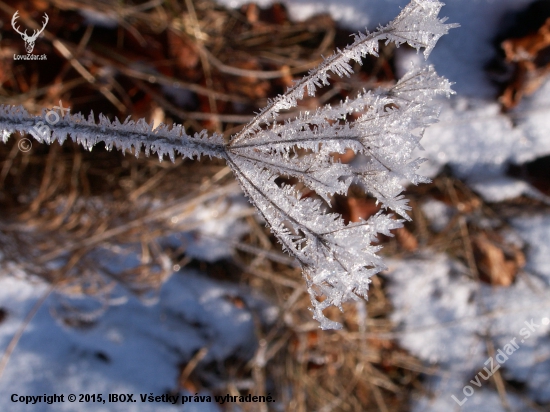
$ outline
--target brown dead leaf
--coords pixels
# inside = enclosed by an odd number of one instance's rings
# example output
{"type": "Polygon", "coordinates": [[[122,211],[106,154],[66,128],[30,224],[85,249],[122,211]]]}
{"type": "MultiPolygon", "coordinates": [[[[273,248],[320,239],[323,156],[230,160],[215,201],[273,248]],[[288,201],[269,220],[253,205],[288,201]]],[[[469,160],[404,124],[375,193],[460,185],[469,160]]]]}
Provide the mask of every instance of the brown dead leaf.
{"type": "Polygon", "coordinates": [[[285,6],[280,3],[275,3],[271,8],[267,10],[271,21],[278,25],[282,25],[289,22],[288,13],[285,7],[285,6]]]}
{"type": "Polygon", "coordinates": [[[542,83],[545,77],[550,71],[550,18],[548,18],[542,26],[536,32],[520,38],[514,39],[508,39],[502,42],[501,46],[505,53],[507,62],[515,65],[515,72],[513,77],[500,98],[503,105],[506,109],[510,109],[516,106],[524,95],[532,94],[542,83]]]}
{"type": "Polygon", "coordinates": [[[245,308],[246,306],[246,304],[243,299],[238,296],[232,296],[228,295],[224,297],[227,300],[235,306],[236,308],[241,309],[245,308]]]}
{"type": "Polygon", "coordinates": [[[186,39],[179,33],[172,30],[168,30],[167,35],[169,51],[170,56],[176,59],[176,63],[179,68],[185,70],[192,69],[198,66],[200,58],[199,54],[196,49],[190,41],[186,39]]]}
{"type": "Polygon", "coordinates": [[[493,285],[500,286],[510,286],[513,282],[520,268],[524,266],[525,262],[525,258],[522,252],[515,246],[506,244],[496,235],[489,236],[488,234],[482,232],[474,236],[472,243],[474,250],[474,255],[479,273],[482,280],[493,285]]]}
{"type": "Polygon", "coordinates": [[[293,85],[294,79],[291,73],[290,68],[288,65],[283,65],[279,70],[285,74],[281,77],[280,82],[287,87],[291,87],[293,85]]]}
{"type": "Polygon", "coordinates": [[[254,24],[258,22],[259,18],[259,9],[257,5],[253,3],[243,6],[247,21],[252,24],[254,24]]]}
{"type": "Polygon", "coordinates": [[[335,153],[333,156],[334,159],[346,164],[351,162],[356,157],[355,152],[351,149],[346,149],[346,150],[343,154],[335,153]]]}
{"type": "Polygon", "coordinates": [[[361,219],[366,220],[371,216],[378,212],[379,208],[373,199],[358,198],[350,197],[347,202],[349,210],[349,220],[353,222],[357,222],[361,220],[361,219]]]}

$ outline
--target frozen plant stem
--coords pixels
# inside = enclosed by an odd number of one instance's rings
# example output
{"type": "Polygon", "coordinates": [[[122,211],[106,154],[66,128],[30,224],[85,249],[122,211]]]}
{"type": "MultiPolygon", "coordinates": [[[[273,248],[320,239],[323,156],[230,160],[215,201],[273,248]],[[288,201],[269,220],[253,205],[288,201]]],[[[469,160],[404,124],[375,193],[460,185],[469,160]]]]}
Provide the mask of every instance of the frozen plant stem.
{"type": "MultiPolygon", "coordinates": [[[[181,126],[160,126],[155,129],[144,121],[111,122],[101,114],[97,124],[92,113],[88,119],[80,115],[65,114],[48,132],[41,135],[32,134],[37,140],[48,143],[58,140],[61,144],[68,136],[90,150],[101,140],[110,150],[113,146],[124,151],[133,148],[137,157],[143,147],[146,155],[156,151],[161,161],[166,154],[173,162],[177,154],[188,158],[204,156],[224,158],[232,169],[243,190],[265,220],[286,250],[300,262],[311,299],[314,316],[324,330],[339,328],[340,324],[325,317],[323,310],[332,305],[341,308],[343,302],[366,297],[371,276],[386,268],[377,253],[381,247],[372,245],[379,233],[391,236],[391,229],[401,227],[403,220],[392,218],[391,210],[406,220],[409,207],[403,196],[401,183],[404,178],[414,184],[429,181],[415,173],[422,159],[410,159],[413,151],[418,145],[424,129],[436,121],[437,111],[430,103],[435,96],[452,94],[451,83],[436,74],[433,67],[413,68],[389,90],[365,91],[335,107],[328,105],[311,112],[303,112],[294,120],[280,121],[277,113],[296,106],[305,92],[314,97],[317,88],[329,84],[330,73],[346,77],[352,73],[351,60],[361,63],[361,59],[368,54],[377,55],[379,41],[394,42],[397,46],[406,43],[418,50],[423,48],[426,59],[441,36],[457,24],[447,24],[437,17],[443,4],[436,0],[412,0],[395,20],[371,33],[355,35],[355,41],[343,50],[339,50],[284,93],[272,100],[258,115],[226,144],[219,133],[209,137],[205,131],[189,136],[181,126]],[[324,211],[334,194],[346,195],[352,182],[361,187],[382,205],[382,210],[367,220],[346,224],[340,215],[324,211]],[[280,176],[296,178],[322,199],[304,198],[294,186],[278,186],[274,180],[280,176]],[[363,160],[360,165],[344,164],[334,160],[334,153],[342,154],[349,148],[363,160]]],[[[0,124],[5,142],[13,132],[28,133],[46,116],[31,116],[22,107],[2,106],[0,110],[0,124]]]]}

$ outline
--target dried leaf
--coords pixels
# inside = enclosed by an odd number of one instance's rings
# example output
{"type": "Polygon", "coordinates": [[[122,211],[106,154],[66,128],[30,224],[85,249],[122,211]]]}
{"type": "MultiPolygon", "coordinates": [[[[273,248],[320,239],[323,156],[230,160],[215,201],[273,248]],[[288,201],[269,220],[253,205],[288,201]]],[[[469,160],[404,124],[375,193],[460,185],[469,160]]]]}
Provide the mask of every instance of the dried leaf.
{"type": "Polygon", "coordinates": [[[482,279],[488,283],[498,286],[510,286],[513,282],[519,270],[525,263],[525,259],[523,253],[515,246],[506,245],[495,234],[490,238],[486,233],[480,233],[474,237],[472,242],[478,270],[482,279]]]}
{"type": "Polygon", "coordinates": [[[548,18],[542,26],[536,32],[520,38],[508,39],[502,42],[501,46],[505,53],[506,61],[515,66],[515,72],[513,77],[501,96],[501,101],[506,109],[510,109],[516,106],[524,95],[529,95],[539,88],[547,74],[550,73],[550,18],[548,18]]]}

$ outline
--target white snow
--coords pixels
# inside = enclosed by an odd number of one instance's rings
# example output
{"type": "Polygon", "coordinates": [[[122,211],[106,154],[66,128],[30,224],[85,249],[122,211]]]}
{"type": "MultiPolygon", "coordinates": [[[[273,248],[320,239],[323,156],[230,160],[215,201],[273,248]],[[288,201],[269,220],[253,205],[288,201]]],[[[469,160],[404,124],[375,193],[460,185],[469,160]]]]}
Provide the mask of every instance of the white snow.
{"type": "Polygon", "coordinates": [[[524,195],[528,195],[532,193],[534,189],[527,183],[523,181],[502,176],[499,176],[492,179],[488,179],[477,182],[471,182],[471,187],[476,191],[482,194],[484,199],[489,202],[498,202],[524,195]]]}
{"type": "Polygon", "coordinates": [[[437,232],[441,232],[448,224],[455,213],[452,207],[444,203],[444,202],[433,199],[431,199],[421,204],[420,208],[429,221],[430,226],[433,231],[437,232]]]}
{"type": "MultiPolygon", "coordinates": [[[[1,378],[0,393],[0,410],[13,411],[96,411],[165,411],[181,410],[181,406],[140,402],[139,394],[162,394],[177,389],[178,364],[189,360],[194,353],[202,348],[209,348],[204,361],[222,361],[231,355],[250,358],[256,346],[255,328],[251,310],[256,310],[264,320],[269,316],[269,307],[245,289],[218,281],[209,280],[206,276],[190,271],[173,274],[162,288],[158,304],[146,306],[133,296],[129,296],[126,304],[111,307],[90,326],[83,328],[67,327],[62,320],[71,313],[60,311],[61,296],[55,293],[48,297],[26,328],[11,357],[1,378]],[[43,404],[30,406],[9,401],[13,393],[23,395],[87,393],[91,394],[132,393],[139,402],[102,404],[94,403],[61,403],[50,406],[43,404]],[[246,304],[244,308],[236,307],[230,299],[236,296],[241,297],[246,304]]],[[[47,290],[47,285],[4,275],[0,280],[0,307],[7,311],[7,317],[0,326],[0,346],[2,353],[32,307],[47,290]]],[[[185,405],[185,411],[219,411],[217,404],[198,403],[185,405]]],[[[72,306],[82,306],[78,299],[72,297],[72,306]]],[[[201,390],[201,395],[210,394],[201,390]]]]}
{"type": "Polygon", "coordinates": [[[173,225],[193,226],[194,230],[186,231],[178,235],[172,235],[167,241],[175,248],[184,245],[187,256],[211,262],[231,257],[233,250],[232,242],[236,242],[249,231],[249,226],[240,218],[251,214],[249,204],[242,194],[238,193],[237,195],[228,197],[222,200],[218,199],[204,204],[198,205],[192,213],[181,219],[177,216],[171,217],[173,225]]]}
{"type": "MultiPolygon", "coordinates": [[[[550,402],[550,268],[550,217],[546,215],[514,218],[512,222],[513,228],[528,246],[527,266],[511,287],[491,287],[469,278],[465,268],[444,255],[431,255],[427,253],[425,259],[413,259],[402,261],[392,261],[388,277],[390,284],[389,292],[395,309],[391,319],[397,323],[398,339],[401,345],[426,362],[439,365],[439,372],[430,379],[428,385],[434,394],[434,398],[420,398],[415,404],[414,411],[429,411],[452,410],[456,404],[450,395],[454,395],[461,401],[464,397],[462,390],[486,364],[489,355],[485,340],[489,335],[497,352],[514,338],[519,348],[507,357],[501,372],[505,378],[525,383],[533,399],[538,402],[550,402]]],[[[482,379],[482,389],[475,388],[475,392],[461,410],[476,411],[488,410],[499,411],[504,410],[496,395],[482,379]]],[[[529,410],[528,405],[515,396],[509,394],[508,401],[516,405],[517,410],[529,410]]]]}

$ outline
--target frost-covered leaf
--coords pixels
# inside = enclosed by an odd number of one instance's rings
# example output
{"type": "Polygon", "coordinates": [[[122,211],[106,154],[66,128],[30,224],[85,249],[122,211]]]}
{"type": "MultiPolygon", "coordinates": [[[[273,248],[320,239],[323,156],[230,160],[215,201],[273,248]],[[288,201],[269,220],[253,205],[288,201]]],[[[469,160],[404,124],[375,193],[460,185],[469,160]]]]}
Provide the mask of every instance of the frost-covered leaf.
{"type": "Polygon", "coordinates": [[[173,162],[177,154],[187,157],[206,155],[225,159],[251,202],[255,205],[286,251],[295,256],[302,266],[312,303],[314,315],[324,329],[337,328],[339,324],[326,318],[322,311],[329,306],[341,307],[343,302],[367,296],[369,278],[386,267],[378,255],[380,247],[373,245],[379,233],[391,236],[391,230],[401,226],[402,221],[393,217],[392,211],[407,220],[407,201],[401,193],[404,179],[416,184],[428,181],[415,173],[423,159],[411,159],[426,127],[435,122],[438,112],[430,103],[434,97],[453,93],[447,80],[437,75],[431,66],[418,69],[413,67],[399,82],[388,90],[364,91],[334,107],[328,105],[311,112],[302,113],[294,119],[285,121],[279,120],[279,111],[294,108],[306,93],[313,96],[318,88],[329,84],[330,75],[349,76],[352,72],[351,60],[358,62],[367,55],[377,55],[379,41],[406,43],[428,56],[440,37],[456,26],[437,17],[443,4],[436,0],[412,0],[395,20],[371,33],[358,33],[351,44],[331,56],[283,94],[278,96],[226,144],[220,134],[208,138],[204,132],[189,137],[181,126],[167,127],[163,125],[155,129],[143,120],[112,123],[101,114],[99,123],[79,115],[67,114],[53,126],[42,129],[47,115],[31,116],[21,107],[0,106],[0,126],[4,143],[14,131],[32,134],[37,140],[47,143],[57,140],[61,143],[69,136],[89,150],[101,140],[108,148],[133,149],[137,155],[143,147],[146,153],[156,152],[161,160],[167,154],[173,162]],[[368,220],[346,224],[341,215],[326,212],[334,194],[346,195],[353,182],[381,203],[382,209],[368,220]],[[305,197],[293,186],[279,186],[275,180],[280,177],[295,179],[320,197],[305,197]],[[335,155],[349,150],[357,154],[356,161],[346,164],[335,161],[335,155]]]}
{"type": "Polygon", "coordinates": [[[404,179],[416,184],[429,181],[415,173],[423,159],[411,159],[412,152],[417,148],[425,128],[436,121],[438,111],[429,102],[436,96],[453,94],[449,82],[435,73],[433,67],[413,68],[390,90],[365,91],[335,107],[328,105],[311,112],[302,113],[293,120],[278,121],[278,112],[295,107],[304,94],[314,95],[317,88],[329,84],[329,73],[347,77],[352,71],[350,60],[360,61],[367,54],[377,55],[379,41],[406,43],[418,49],[423,48],[426,58],[439,38],[455,25],[448,25],[437,17],[442,3],[431,0],[413,0],[394,21],[372,33],[357,33],[354,43],[338,51],[282,95],[269,102],[268,106],[227,144],[227,159],[250,201],[256,205],[266,221],[287,251],[297,257],[302,266],[313,306],[314,316],[324,329],[340,327],[337,323],[326,318],[322,311],[330,305],[340,307],[343,302],[366,296],[370,276],[384,269],[384,264],[376,254],[380,247],[372,245],[378,232],[390,235],[390,230],[401,226],[401,221],[382,211],[365,222],[345,224],[342,217],[325,211],[327,205],[318,199],[304,198],[294,186],[279,187],[274,180],[280,176],[296,179],[320,196],[329,206],[333,193],[346,194],[351,184],[355,183],[377,199],[384,209],[389,209],[409,220],[407,200],[401,194],[404,179]],[[343,164],[334,160],[334,153],[343,153],[350,149],[357,154],[358,162],[343,164]]]}

